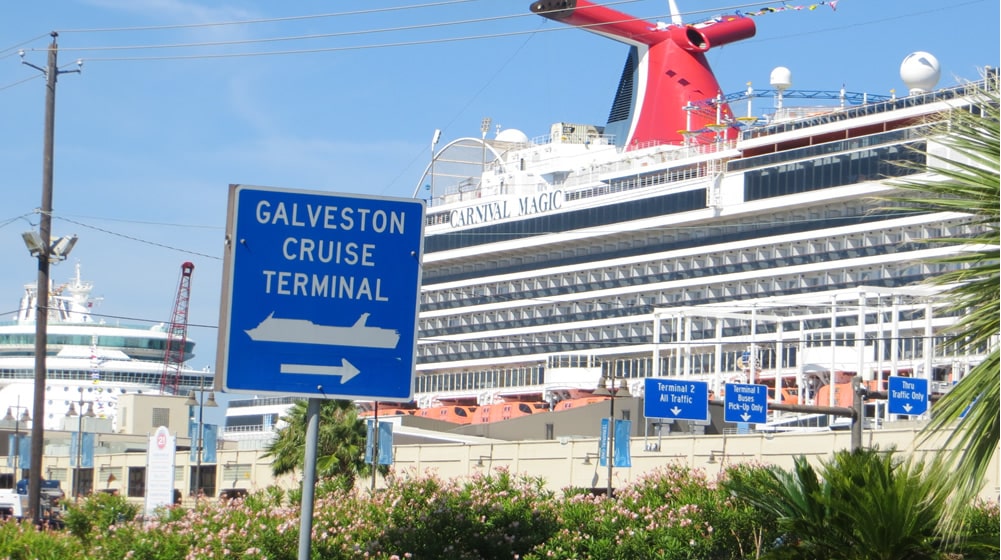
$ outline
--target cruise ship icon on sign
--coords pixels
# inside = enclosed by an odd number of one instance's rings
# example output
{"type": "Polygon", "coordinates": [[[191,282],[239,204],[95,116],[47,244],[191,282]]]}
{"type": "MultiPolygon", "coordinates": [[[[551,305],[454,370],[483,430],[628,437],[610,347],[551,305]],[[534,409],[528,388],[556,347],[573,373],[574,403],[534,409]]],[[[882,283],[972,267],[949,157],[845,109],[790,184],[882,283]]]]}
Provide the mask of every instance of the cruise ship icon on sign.
{"type": "Polygon", "coordinates": [[[320,325],[308,320],[275,318],[273,312],[256,327],[245,331],[254,342],[277,342],[334,346],[342,346],[389,349],[396,347],[399,340],[399,331],[366,325],[370,313],[362,313],[358,319],[351,327],[320,325]]]}

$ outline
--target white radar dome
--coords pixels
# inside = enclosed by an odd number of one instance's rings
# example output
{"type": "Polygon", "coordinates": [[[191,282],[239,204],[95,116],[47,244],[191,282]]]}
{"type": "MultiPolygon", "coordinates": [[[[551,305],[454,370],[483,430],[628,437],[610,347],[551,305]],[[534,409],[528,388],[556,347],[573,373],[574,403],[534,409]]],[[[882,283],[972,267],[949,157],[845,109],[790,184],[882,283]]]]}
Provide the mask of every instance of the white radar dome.
{"type": "Polygon", "coordinates": [[[770,85],[776,89],[782,91],[792,86],[792,79],[791,72],[788,68],[779,66],[773,69],[770,75],[770,85]]]}
{"type": "Polygon", "coordinates": [[[939,63],[935,56],[927,52],[919,51],[907,55],[903,60],[900,67],[900,77],[908,88],[910,94],[926,93],[934,88],[940,79],[941,71],[939,63]]]}
{"type": "Polygon", "coordinates": [[[506,129],[501,131],[496,135],[495,140],[497,141],[515,143],[520,143],[524,144],[529,142],[527,135],[523,132],[517,129],[506,129]]]}

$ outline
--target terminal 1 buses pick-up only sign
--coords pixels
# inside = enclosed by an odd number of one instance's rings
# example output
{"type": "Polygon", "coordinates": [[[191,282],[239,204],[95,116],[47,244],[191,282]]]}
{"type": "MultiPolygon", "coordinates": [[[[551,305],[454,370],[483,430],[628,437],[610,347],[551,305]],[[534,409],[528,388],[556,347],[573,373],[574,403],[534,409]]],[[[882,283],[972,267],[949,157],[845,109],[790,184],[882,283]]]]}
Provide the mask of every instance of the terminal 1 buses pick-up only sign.
{"type": "Polygon", "coordinates": [[[425,204],[423,200],[379,197],[241,185],[230,186],[217,367],[224,391],[305,396],[309,398],[332,398],[407,401],[412,400],[425,204]]]}

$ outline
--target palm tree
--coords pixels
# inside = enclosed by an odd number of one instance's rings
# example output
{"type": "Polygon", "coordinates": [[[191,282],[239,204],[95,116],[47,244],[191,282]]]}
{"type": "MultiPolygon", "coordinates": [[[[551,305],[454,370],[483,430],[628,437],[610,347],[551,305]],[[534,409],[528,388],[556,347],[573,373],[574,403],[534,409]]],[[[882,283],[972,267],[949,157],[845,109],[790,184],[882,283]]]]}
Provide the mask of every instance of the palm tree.
{"type": "Polygon", "coordinates": [[[913,179],[893,181],[891,185],[904,189],[906,194],[892,199],[922,212],[960,212],[968,214],[976,232],[973,236],[956,239],[930,239],[929,242],[944,242],[959,246],[962,250],[954,256],[937,260],[955,267],[930,282],[945,287],[951,310],[962,315],[952,331],[949,343],[973,353],[989,351],[987,357],[934,406],[932,419],[923,432],[925,439],[954,427],[945,441],[948,451],[942,458],[953,465],[951,474],[958,504],[965,504],[981,490],[992,458],[999,443],[999,419],[1001,415],[1001,389],[997,340],[999,332],[999,210],[999,140],[1001,136],[997,71],[987,74],[986,87],[972,86],[975,102],[970,106],[954,110],[942,121],[933,125],[931,136],[949,150],[947,159],[930,160],[922,168],[938,178],[929,180],[913,179]]]}
{"type": "MultiPolygon", "coordinates": [[[[942,558],[944,552],[964,554],[966,558],[997,557],[997,534],[974,529],[944,541],[939,530],[950,488],[944,482],[941,463],[926,464],[912,459],[903,461],[896,459],[893,452],[880,452],[877,448],[853,451],[840,451],[816,469],[802,456],[796,458],[792,472],[773,466],[761,468],[763,472],[735,472],[721,483],[737,500],[751,504],[768,519],[773,519],[782,536],[762,558],[850,560],[908,560],[942,558]]],[[[968,515],[973,509],[963,510],[968,515]]]]}
{"type": "MultiPolygon", "coordinates": [[[[364,423],[358,419],[356,409],[350,400],[324,400],[320,407],[316,473],[318,478],[329,477],[341,477],[347,485],[352,485],[358,473],[364,473],[367,467],[364,461],[366,430],[364,423]]],[[[283,418],[286,425],[278,430],[276,438],[266,447],[264,456],[273,458],[272,471],[275,476],[304,469],[307,414],[307,401],[298,401],[283,418]]]]}

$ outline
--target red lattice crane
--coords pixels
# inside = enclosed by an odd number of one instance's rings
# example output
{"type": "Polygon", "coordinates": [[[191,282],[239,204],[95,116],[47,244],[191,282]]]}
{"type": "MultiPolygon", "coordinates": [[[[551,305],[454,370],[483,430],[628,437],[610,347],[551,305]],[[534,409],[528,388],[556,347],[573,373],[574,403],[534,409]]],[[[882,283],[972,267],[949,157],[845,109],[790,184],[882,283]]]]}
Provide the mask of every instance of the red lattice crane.
{"type": "Polygon", "coordinates": [[[165,394],[178,394],[180,382],[180,371],[185,359],[185,355],[188,321],[188,309],[190,297],[191,278],[194,267],[192,262],[184,262],[181,266],[181,274],[175,299],[170,324],[168,325],[166,346],[164,356],[164,364],[161,382],[161,391],[165,394]]]}

